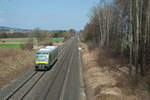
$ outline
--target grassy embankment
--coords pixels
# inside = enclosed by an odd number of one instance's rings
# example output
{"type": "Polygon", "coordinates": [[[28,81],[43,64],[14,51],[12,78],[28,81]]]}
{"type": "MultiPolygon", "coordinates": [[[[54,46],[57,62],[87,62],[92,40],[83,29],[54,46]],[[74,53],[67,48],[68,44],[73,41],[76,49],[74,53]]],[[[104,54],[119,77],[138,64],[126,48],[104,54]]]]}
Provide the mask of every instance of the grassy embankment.
{"type": "Polygon", "coordinates": [[[135,73],[132,73],[129,77],[129,70],[128,68],[126,59],[119,55],[114,55],[113,51],[109,49],[105,48],[106,49],[102,48],[101,49],[97,48],[91,50],[87,44],[81,43],[80,44],[81,48],[82,46],[82,56],[84,65],[83,69],[85,85],[85,89],[87,96],[87,100],[150,100],[149,89],[149,78],[150,76],[146,76],[142,79],[141,77],[141,81],[138,81],[135,76],[135,73]]]}
{"type": "Polygon", "coordinates": [[[33,51],[23,50],[21,50],[21,44],[23,44],[27,42],[28,40],[28,38],[6,38],[4,39],[0,39],[0,88],[1,88],[6,84],[7,84],[12,80],[16,78],[25,72],[32,67],[33,67],[33,61],[34,55],[33,51]]]}
{"type": "Polygon", "coordinates": [[[0,88],[1,88],[6,84],[7,84],[12,80],[16,78],[21,75],[29,69],[33,67],[33,63],[34,53],[31,51],[15,49],[11,49],[12,47],[11,45],[11,48],[0,48],[0,88]]]}

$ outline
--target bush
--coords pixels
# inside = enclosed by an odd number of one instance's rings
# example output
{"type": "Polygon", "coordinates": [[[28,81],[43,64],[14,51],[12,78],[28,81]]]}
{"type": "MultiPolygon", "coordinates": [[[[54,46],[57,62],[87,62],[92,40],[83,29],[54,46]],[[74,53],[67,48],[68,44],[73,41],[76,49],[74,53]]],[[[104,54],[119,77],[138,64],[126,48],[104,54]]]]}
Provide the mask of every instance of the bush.
{"type": "Polygon", "coordinates": [[[27,43],[25,44],[21,44],[21,49],[23,50],[27,49],[28,50],[32,50],[33,48],[33,43],[27,43]]]}
{"type": "Polygon", "coordinates": [[[47,35],[46,34],[45,38],[42,38],[44,39],[40,41],[39,40],[38,45],[46,46],[49,45],[53,45],[53,41],[51,36],[47,35]]]}
{"type": "Polygon", "coordinates": [[[51,41],[42,41],[38,44],[44,46],[50,45],[53,45],[53,42],[51,41]]]}
{"type": "Polygon", "coordinates": [[[19,50],[7,48],[0,48],[0,58],[2,58],[2,59],[6,57],[9,57],[18,55],[22,52],[19,50]]]}
{"type": "Polygon", "coordinates": [[[127,59],[123,56],[119,54],[117,54],[119,53],[115,51],[117,50],[105,47],[102,48],[100,48],[98,54],[98,58],[97,59],[98,63],[101,67],[108,66],[112,69],[113,69],[118,65],[124,65],[128,63],[127,59]]]}
{"type": "Polygon", "coordinates": [[[22,50],[28,49],[26,50],[32,50],[33,48],[33,39],[31,39],[33,38],[29,39],[27,43],[23,44],[20,45],[22,50]]]}

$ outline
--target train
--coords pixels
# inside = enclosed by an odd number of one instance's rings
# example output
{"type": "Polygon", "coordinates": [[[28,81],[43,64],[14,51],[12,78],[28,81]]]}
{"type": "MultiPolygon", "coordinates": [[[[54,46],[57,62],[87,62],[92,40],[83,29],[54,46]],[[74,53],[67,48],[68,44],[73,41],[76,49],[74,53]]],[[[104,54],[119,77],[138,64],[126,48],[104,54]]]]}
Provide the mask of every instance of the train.
{"type": "Polygon", "coordinates": [[[52,66],[57,60],[58,56],[58,50],[57,46],[47,46],[43,48],[42,48],[36,52],[35,57],[35,69],[36,71],[41,70],[49,70],[52,66]]]}

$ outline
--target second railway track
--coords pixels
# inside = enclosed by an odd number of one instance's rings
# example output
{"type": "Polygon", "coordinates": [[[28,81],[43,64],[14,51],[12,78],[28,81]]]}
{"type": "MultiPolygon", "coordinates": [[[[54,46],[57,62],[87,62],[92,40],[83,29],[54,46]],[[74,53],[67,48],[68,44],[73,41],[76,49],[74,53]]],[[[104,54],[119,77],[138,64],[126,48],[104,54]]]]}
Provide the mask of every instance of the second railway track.
{"type": "Polygon", "coordinates": [[[9,94],[8,96],[3,99],[5,100],[22,100],[26,95],[26,93],[27,95],[30,91],[37,83],[43,76],[46,72],[33,72],[33,74],[22,84],[18,87],[11,93],[10,92],[10,96],[9,94]]]}

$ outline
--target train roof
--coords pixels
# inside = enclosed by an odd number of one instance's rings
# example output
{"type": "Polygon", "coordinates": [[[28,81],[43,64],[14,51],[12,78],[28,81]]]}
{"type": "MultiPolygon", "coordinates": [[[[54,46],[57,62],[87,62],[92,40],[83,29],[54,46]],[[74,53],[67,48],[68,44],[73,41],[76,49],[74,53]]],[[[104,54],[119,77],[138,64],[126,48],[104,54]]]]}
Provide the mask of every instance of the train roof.
{"type": "Polygon", "coordinates": [[[52,49],[56,49],[58,47],[56,46],[47,46],[44,48],[52,49]]]}
{"type": "Polygon", "coordinates": [[[51,51],[51,50],[43,48],[42,48],[35,53],[50,53],[51,51]]]}
{"type": "Polygon", "coordinates": [[[49,53],[56,49],[58,47],[56,46],[47,46],[44,48],[42,48],[35,53],[49,53]]]}

